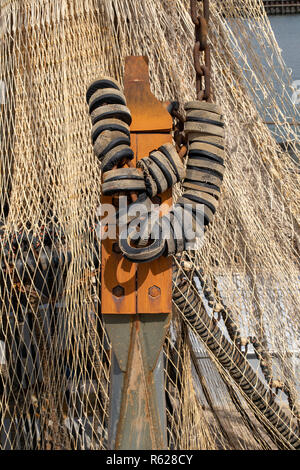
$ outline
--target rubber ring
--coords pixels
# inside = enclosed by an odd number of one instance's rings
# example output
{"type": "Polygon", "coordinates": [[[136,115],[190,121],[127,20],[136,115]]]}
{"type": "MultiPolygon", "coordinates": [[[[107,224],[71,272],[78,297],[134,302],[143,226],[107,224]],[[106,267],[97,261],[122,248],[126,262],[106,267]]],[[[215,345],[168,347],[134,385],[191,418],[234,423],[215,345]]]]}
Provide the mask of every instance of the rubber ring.
{"type": "Polygon", "coordinates": [[[114,94],[110,92],[107,92],[107,93],[101,96],[94,98],[91,103],[89,107],[89,114],[90,114],[96,109],[100,106],[102,106],[104,103],[109,104],[118,104],[126,106],[126,102],[125,97],[114,94]]]}
{"type": "Polygon", "coordinates": [[[94,144],[99,135],[103,132],[107,130],[112,131],[117,131],[121,132],[125,134],[130,138],[130,130],[121,124],[113,123],[107,123],[97,126],[96,128],[92,133],[92,140],[93,144],[94,144]]]}
{"type": "Polygon", "coordinates": [[[155,155],[151,154],[150,153],[149,157],[151,160],[155,162],[162,172],[167,182],[167,189],[172,187],[173,185],[173,179],[171,174],[169,171],[161,161],[155,155]]]}
{"type": "Polygon", "coordinates": [[[206,151],[196,150],[189,150],[188,155],[194,158],[198,157],[206,158],[207,160],[211,159],[216,161],[221,164],[224,165],[224,159],[212,153],[206,151]]]}
{"type": "Polygon", "coordinates": [[[108,152],[112,150],[112,149],[121,145],[126,145],[130,146],[130,139],[124,135],[124,136],[125,137],[116,139],[109,143],[107,146],[100,154],[96,155],[100,160],[102,160],[108,152]]]}
{"type": "Polygon", "coordinates": [[[209,119],[204,118],[192,117],[188,117],[186,122],[199,122],[204,123],[211,124],[224,128],[225,126],[226,125],[222,122],[209,119]]]}
{"type": "Polygon", "coordinates": [[[114,80],[107,77],[108,78],[104,78],[96,80],[89,85],[86,94],[86,100],[88,104],[90,102],[89,101],[91,97],[94,93],[100,89],[111,88],[121,91],[121,88],[119,84],[115,81],[114,80]]]}

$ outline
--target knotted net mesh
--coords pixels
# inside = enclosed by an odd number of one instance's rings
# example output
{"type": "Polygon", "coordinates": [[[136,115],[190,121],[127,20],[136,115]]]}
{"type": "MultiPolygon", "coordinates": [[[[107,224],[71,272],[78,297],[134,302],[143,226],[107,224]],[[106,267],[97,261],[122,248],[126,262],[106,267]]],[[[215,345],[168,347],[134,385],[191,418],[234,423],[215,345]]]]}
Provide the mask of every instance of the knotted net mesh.
{"type": "MultiPolygon", "coordinates": [[[[85,98],[86,85],[103,73],[123,82],[125,56],[148,55],[152,91],[159,100],[178,100],[182,105],[195,97],[191,47],[195,38],[188,1],[182,0],[0,0],[0,69],[1,91],[0,136],[1,159],[0,186],[1,249],[0,294],[0,448],[5,449],[106,449],[109,445],[107,436],[111,347],[101,318],[100,245],[95,229],[101,193],[101,173],[90,140],[90,123],[85,98]]],[[[281,436],[269,420],[264,406],[258,407],[225,367],[174,305],[172,326],[164,346],[166,406],[169,449],[254,449],[293,448],[299,434],[299,254],[300,247],[299,187],[299,110],[292,102],[291,80],[261,1],[211,0],[210,36],[215,100],[223,107],[226,125],[226,169],[220,206],[206,235],[204,245],[196,254],[186,253],[174,262],[174,289],[181,275],[187,276],[199,300],[198,319],[205,310],[207,331],[217,327],[232,345],[236,343],[268,393],[261,398],[266,402],[278,403],[285,414],[292,438],[281,436]],[[202,269],[202,283],[215,299],[212,308],[208,303],[197,273],[202,269]],[[256,352],[248,341],[249,336],[256,339],[256,352]]],[[[217,335],[214,340],[223,348],[217,335]]]]}

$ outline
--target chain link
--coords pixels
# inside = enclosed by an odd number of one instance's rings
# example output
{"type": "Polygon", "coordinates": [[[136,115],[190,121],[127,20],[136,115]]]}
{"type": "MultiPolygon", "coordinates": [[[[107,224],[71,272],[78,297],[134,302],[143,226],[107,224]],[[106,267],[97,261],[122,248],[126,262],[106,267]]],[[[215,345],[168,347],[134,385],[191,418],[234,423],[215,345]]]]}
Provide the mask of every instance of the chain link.
{"type": "Polygon", "coordinates": [[[191,8],[191,14],[192,20],[195,26],[195,44],[193,53],[194,59],[194,64],[196,75],[196,91],[198,100],[204,100],[208,102],[212,102],[211,79],[211,64],[210,47],[208,43],[208,33],[210,13],[209,6],[209,0],[190,0],[191,8]],[[203,7],[203,15],[198,15],[198,3],[202,1],[203,7]],[[204,65],[201,61],[203,52],[204,54],[204,65]]]}
{"type": "Polygon", "coordinates": [[[184,133],[184,127],[185,119],[183,115],[179,111],[179,102],[174,101],[169,103],[168,110],[173,118],[173,130],[174,134],[173,136],[175,143],[177,152],[182,159],[184,158],[187,152],[187,148],[186,146],[187,142],[187,138],[184,133]]]}

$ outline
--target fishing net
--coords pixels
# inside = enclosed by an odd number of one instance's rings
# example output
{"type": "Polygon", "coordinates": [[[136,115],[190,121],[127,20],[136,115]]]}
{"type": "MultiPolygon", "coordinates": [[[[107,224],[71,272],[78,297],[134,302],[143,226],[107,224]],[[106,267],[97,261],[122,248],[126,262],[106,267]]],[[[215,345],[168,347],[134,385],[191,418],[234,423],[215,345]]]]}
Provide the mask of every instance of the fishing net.
{"type": "MultiPolygon", "coordinates": [[[[100,244],[95,232],[101,192],[101,174],[90,140],[90,123],[85,98],[86,86],[101,74],[109,75],[123,82],[125,56],[148,55],[152,91],[159,100],[177,100],[182,104],[195,98],[191,48],[195,35],[186,0],[1,0],[0,29],[0,136],[1,158],[0,187],[1,247],[0,293],[1,303],[0,330],[0,449],[106,449],[108,445],[109,386],[111,349],[101,316],[100,244]]],[[[291,76],[287,70],[261,1],[211,0],[210,36],[215,100],[223,107],[226,126],[226,169],[220,206],[206,235],[204,246],[197,254],[186,253],[174,261],[174,289],[180,288],[179,277],[185,275],[199,300],[196,318],[206,318],[205,331],[219,331],[234,350],[239,349],[257,378],[250,381],[246,366],[241,375],[253,385],[248,394],[220,359],[224,342],[217,333],[213,338],[219,348],[217,354],[194,326],[174,304],[172,326],[164,346],[168,439],[169,449],[262,449],[293,448],[299,446],[299,253],[300,247],[299,186],[299,111],[292,101],[291,76]],[[269,403],[279,405],[290,432],[283,437],[270,419],[269,403]],[[213,305],[207,301],[207,291],[214,298],[213,305]],[[268,405],[258,407],[259,399],[268,405]]]]}

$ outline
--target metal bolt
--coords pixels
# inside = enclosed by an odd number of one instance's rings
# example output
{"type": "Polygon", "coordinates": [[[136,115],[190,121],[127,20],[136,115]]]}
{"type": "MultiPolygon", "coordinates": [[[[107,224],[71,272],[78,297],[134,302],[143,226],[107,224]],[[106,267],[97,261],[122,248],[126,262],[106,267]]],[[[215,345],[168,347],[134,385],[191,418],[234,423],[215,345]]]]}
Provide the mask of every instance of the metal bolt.
{"type": "Polygon", "coordinates": [[[155,298],[159,296],[160,296],[161,292],[160,288],[156,286],[152,286],[152,287],[148,289],[150,290],[148,292],[151,297],[155,298]]]}
{"type": "Polygon", "coordinates": [[[116,242],[115,242],[112,247],[112,249],[114,253],[119,254],[121,253],[121,250],[118,243],[116,242]]]}
{"type": "Polygon", "coordinates": [[[119,298],[124,296],[125,292],[124,288],[122,286],[118,285],[119,286],[114,287],[112,291],[112,292],[114,296],[119,298]]]}

